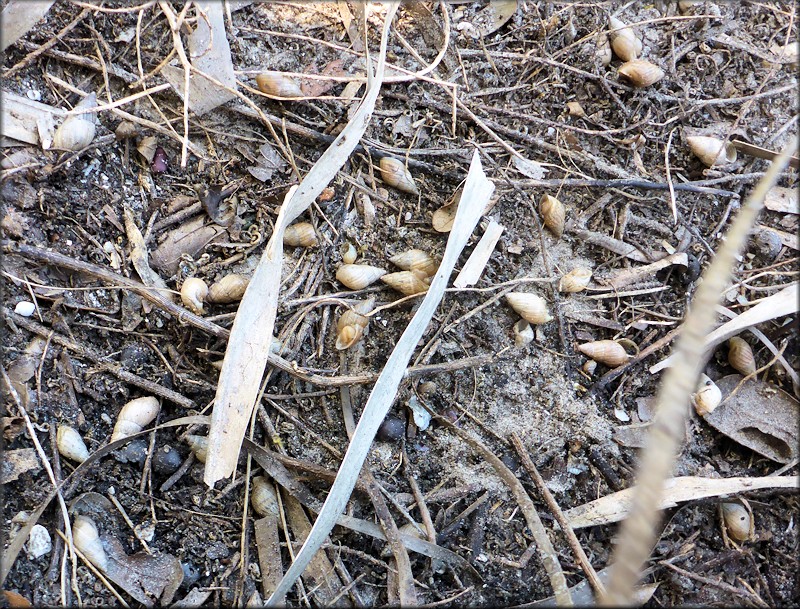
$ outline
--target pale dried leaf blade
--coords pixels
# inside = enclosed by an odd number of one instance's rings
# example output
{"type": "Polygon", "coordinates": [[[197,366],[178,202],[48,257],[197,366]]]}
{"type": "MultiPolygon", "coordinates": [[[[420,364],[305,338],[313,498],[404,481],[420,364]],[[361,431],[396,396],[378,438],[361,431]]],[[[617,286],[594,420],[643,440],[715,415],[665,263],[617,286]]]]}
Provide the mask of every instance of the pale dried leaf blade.
{"type": "Polygon", "coordinates": [[[2,120],[0,124],[3,136],[24,142],[37,145],[41,144],[42,148],[46,149],[51,146],[56,122],[62,118],[66,113],[61,109],[28,99],[28,98],[9,91],[3,91],[0,95],[0,104],[2,108],[2,120]]]}
{"type": "Polygon", "coordinates": [[[505,228],[494,220],[491,220],[482,237],[453,283],[454,287],[461,288],[474,285],[479,279],[495,248],[498,241],[505,228]]]}
{"type": "Polygon", "coordinates": [[[764,203],[767,209],[778,212],[796,214],[800,214],[800,190],[794,188],[776,187],[769,190],[764,203]]]}
{"type": "Polygon", "coordinates": [[[210,486],[220,479],[230,476],[234,471],[247,425],[256,399],[261,378],[267,363],[275,321],[280,284],[284,232],[287,226],[309,207],[345,163],[365,131],[375,105],[383,79],[389,24],[396,8],[394,4],[387,15],[376,72],[356,113],[336,139],[323,154],[298,186],[289,191],[276,220],[275,228],[241,302],[234,323],[220,374],[209,434],[209,458],[206,463],[204,480],[210,486]]]}
{"type": "Polygon", "coordinates": [[[512,156],[512,161],[516,169],[525,176],[532,179],[539,180],[544,179],[545,175],[549,170],[541,164],[541,163],[516,156],[512,156]]]}
{"type": "MultiPolygon", "coordinates": [[[[687,501],[766,488],[800,488],[800,480],[793,476],[739,477],[723,479],[706,478],[694,476],[670,478],[665,482],[663,495],[659,508],[663,510],[687,501]]],[[[565,511],[565,515],[573,529],[615,523],[627,517],[635,487],[631,487],[565,511]]]]}
{"type": "Polygon", "coordinates": [[[24,35],[45,16],[55,0],[11,0],[5,6],[0,17],[2,24],[0,31],[0,51],[4,51],[24,35]]]}
{"type": "Polygon", "coordinates": [[[274,606],[276,599],[285,595],[305,569],[311,559],[321,546],[342,513],[352,491],[378,428],[393,402],[411,356],[441,300],[449,278],[457,260],[494,190],[494,186],[483,172],[477,151],[473,157],[456,217],[440,266],[423,301],[397,343],[373,388],[329,494],[306,541],[279,585],[266,604],[274,606]]]}
{"type": "MultiPolygon", "coordinates": [[[[196,29],[189,37],[189,56],[193,67],[222,83],[227,87],[233,89],[237,88],[230,47],[227,38],[224,17],[224,8],[221,1],[207,1],[198,3],[197,8],[207,17],[198,16],[196,29]]],[[[190,77],[189,94],[189,107],[196,115],[200,116],[236,97],[234,93],[221,88],[199,74],[193,72],[190,77]]],[[[184,97],[185,73],[183,67],[164,66],[162,74],[180,96],[184,97]]]]}

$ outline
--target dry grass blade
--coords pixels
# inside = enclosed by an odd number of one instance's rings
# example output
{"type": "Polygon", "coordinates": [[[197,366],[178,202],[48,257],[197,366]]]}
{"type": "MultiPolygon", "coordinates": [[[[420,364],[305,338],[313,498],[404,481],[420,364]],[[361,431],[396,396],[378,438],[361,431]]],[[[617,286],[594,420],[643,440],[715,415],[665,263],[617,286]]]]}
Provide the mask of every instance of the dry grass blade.
{"type": "Polygon", "coordinates": [[[754,224],[767,192],[775,183],[788,162],[791,153],[795,148],[797,141],[795,137],[772,165],[747,199],[729,231],[726,239],[707,269],[682,328],[676,349],[677,359],[662,381],[658,395],[657,415],[652,427],[638,470],[638,484],[634,496],[630,516],[622,525],[619,542],[613,556],[612,576],[606,594],[599,600],[602,605],[630,605],[634,587],[638,581],[642,566],[650,554],[656,537],[656,527],[660,520],[657,513],[663,490],[663,485],[673,466],[678,447],[684,433],[684,422],[688,407],[689,395],[693,390],[705,355],[704,340],[712,327],[716,316],[716,309],[738,254],[743,247],[750,229],[754,224]]]}
{"type": "Polygon", "coordinates": [[[311,558],[322,544],[342,512],[353,489],[378,427],[394,401],[397,390],[413,352],[441,300],[451,273],[459,256],[494,190],[494,186],[483,173],[477,152],[475,152],[466,181],[462,198],[441,264],[422,303],[393,350],[370,395],[328,497],[306,542],[267,604],[274,605],[276,598],[287,592],[302,573],[311,558]]]}
{"type": "Polygon", "coordinates": [[[243,437],[257,396],[260,380],[266,366],[275,322],[280,283],[283,249],[283,235],[286,228],[311,205],[344,164],[366,129],[382,83],[389,26],[397,7],[393,4],[386,18],[375,76],[358,110],[334,142],[323,154],[295,190],[290,192],[279,213],[274,231],[242,300],[232,329],[219,381],[209,434],[209,459],[206,464],[204,479],[210,487],[218,480],[229,476],[234,472],[243,437]]]}

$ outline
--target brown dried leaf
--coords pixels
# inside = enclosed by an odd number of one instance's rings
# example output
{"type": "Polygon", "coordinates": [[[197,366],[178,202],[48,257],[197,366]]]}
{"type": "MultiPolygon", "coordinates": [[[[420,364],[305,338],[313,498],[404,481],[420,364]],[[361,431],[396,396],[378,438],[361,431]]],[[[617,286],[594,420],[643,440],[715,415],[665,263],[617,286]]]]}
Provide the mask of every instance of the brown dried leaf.
{"type": "Polygon", "coordinates": [[[205,220],[204,216],[197,216],[172,230],[152,254],[151,261],[153,266],[166,274],[172,275],[177,271],[180,258],[184,253],[194,257],[209,243],[216,239],[225,232],[225,228],[218,225],[204,225],[205,220]]]}
{"type": "Polygon", "coordinates": [[[0,464],[0,484],[5,484],[17,480],[19,476],[29,471],[41,469],[34,449],[30,448],[4,451],[2,462],[0,464]]]}
{"type": "Polygon", "coordinates": [[[755,379],[748,380],[733,396],[729,397],[743,377],[734,373],[715,382],[722,392],[723,400],[722,404],[704,417],[711,426],[740,444],[774,461],[786,464],[798,458],[798,429],[800,425],[800,406],[797,400],[787,393],[768,383],[755,379]]]}

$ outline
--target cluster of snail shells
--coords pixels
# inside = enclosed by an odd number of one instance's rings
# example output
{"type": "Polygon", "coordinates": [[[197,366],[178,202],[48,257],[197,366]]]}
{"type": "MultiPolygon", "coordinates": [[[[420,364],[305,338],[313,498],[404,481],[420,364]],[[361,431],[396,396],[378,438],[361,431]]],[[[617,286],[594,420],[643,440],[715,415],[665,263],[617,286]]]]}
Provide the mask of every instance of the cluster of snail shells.
{"type": "Polygon", "coordinates": [[[347,309],[339,318],[337,322],[337,329],[336,350],[347,350],[361,340],[363,336],[367,333],[369,321],[367,314],[373,310],[375,305],[375,298],[370,298],[347,309]]]}
{"type": "Polygon", "coordinates": [[[124,405],[119,414],[113,430],[110,442],[125,438],[140,432],[155,419],[160,409],[160,404],[157,398],[150,396],[146,396],[131,400],[124,405]]]}
{"type": "Polygon", "coordinates": [[[209,287],[204,280],[196,277],[191,277],[184,280],[180,293],[183,304],[193,313],[201,316],[204,312],[203,303],[224,304],[236,302],[241,300],[249,284],[249,278],[243,275],[234,273],[224,276],[209,287]]]}
{"type": "MultiPolygon", "coordinates": [[[[611,51],[624,62],[618,69],[618,73],[625,78],[635,87],[647,87],[661,80],[666,75],[658,66],[640,58],[643,48],[642,42],[631,27],[615,17],[611,17],[609,21],[610,31],[608,35],[611,51]]],[[[599,46],[598,53],[602,53],[604,49],[599,46]]],[[[608,65],[604,58],[604,65],[608,65]]]]}

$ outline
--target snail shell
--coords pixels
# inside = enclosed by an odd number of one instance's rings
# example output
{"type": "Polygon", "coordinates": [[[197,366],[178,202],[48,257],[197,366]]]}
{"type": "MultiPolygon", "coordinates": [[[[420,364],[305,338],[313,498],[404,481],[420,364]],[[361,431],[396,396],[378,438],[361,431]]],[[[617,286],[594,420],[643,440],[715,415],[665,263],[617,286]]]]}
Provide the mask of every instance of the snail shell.
{"type": "Polygon", "coordinates": [[[59,425],[57,431],[56,442],[59,453],[64,457],[80,464],[89,457],[89,452],[79,432],[73,428],[65,425],[59,425]]]}
{"type": "Polygon", "coordinates": [[[582,344],[578,346],[578,350],[585,355],[598,362],[606,365],[610,367],[617,367],[627,362],[630,358],[626,351],[618,342],[611,340],[601,340],[582,344]]]}
{"type": "Polygon", "coordinates": [[[692,153],[696,156],[708,167],[723,165],[734,162],[737,158],[737,152],[735,147],[729,143],[728,144],[717,138],[705,136],[687,136],[686,141],[692,153]]]}
{"type": "Polygon", "coordinates": [[[340,251],[342,258],[343,264],[352,264],[356,261],[357,257],[357,251],[354,245],[349,242],[344,242],[340,247],[340,251]]]}
{"type": "Polygon", "coordinates": [[[256,76],[257,85],[260,91],[268,95],[275,97],[292,99],[305,96],[297,82],[293,79],[279,72],[273,71],[265,71],[256,76]]]}
{"type": "Polygon", "coordinates": [[[514,292],[506,293],[506,299],[509,305],[525,320],[531,324],[542,324],[550,321],[553,319],[548,310],[546,301],[542,298],[532,293],[514,292]]]}
{"type": "Polygon", "coordinates": [[[337,280],[349,288],[355,290],[362,289],[370,285],[386,274],[385,270],[375,267],[367,265],[349,264],[344,264],[337,270],[336,275],[337,280]]]}
{"type": "Polygon", "coordinates": [[[647,87],[661,80],[665,75],[664,71],[657,66],[647,61],[639,59],[635,59],[623,63],[618,69],[618,73],[628,79],[633,86],[638,87],[647,87]]]}
{"type": "Polygon", "coordinates": [[[707,415],[717,408],[721,402],[722,396],[721,391],[717,385],[706,375],[702,373],[700,381],[700,387],[696,393],[692,396],[692,401],[698,415],[703,416],[707,415]]]}
{"type": "Polygon", "coordinates": [[[743,339],[737,336],[733,336],[729,341],[729,345],[728,360],[731,366],[743,375],[747,376],[755,373],[757,369],[753,352],[749,344],[743,339]]]}
{"type": "Polygon", "coordinates": [[[410,295],[426,292],[430,285],[426,282],[422,273],[413,271],[401,271],[384,275],[380,278],[384,283],[403,294],[410,295]]]}
{"type": "Polygon", "coordinates": [[[193,452],[197,460],[202,463],[206,462],[208,447],[208,438],[205,436],[194,435],[190,434],[184,438],[187,443],[193,452]]]}
{"type": "Polygon", "coordinates": [[[754,523],[751,510],[748,510],[743,504],[736,502],[725,502],[721,504],[721,512],[728,535],[736,541],[742,542],[750,540],[755,538],[754,523]]]}
{"type": "Polygon", "coordinates": [[[420,271],[427,277],[433,276],[438,268],[438,264],[427,252],[417,249],[412,249],[393,256],[389,259],[393,264],[406,271],[420,271]]]}
{"type": "Polygon", "coordinates": [[[614,31],[609,34],[610,44],[615,54],[624,61],[629,61],[637,59],[642,50],[642,42],[635,34],[632,28],[620,20],[614,17],[610,17],[609,22],[609,26],[614,31]]]}
{"type": "Polygon", "coordinates": [[[583,291],[588,285],[591,279],[592,274],[591,269],[580,267],[569,272],[560,279],[558,288],[560,292],[573,293],[583,291]]]}
{"type": "Polygon", "coordinates": [[[521,319],[514,324],[513,329],[515,340],[515,344],[518,346],[523,346],[533,341],[534,337],[534,333],[532,328],[528,321],[521,319]]]}
{"type": "Polygon", "coordinates": [[[313,247],[317,245],[318,241],[313,225],[307,222],[302,222],[290,226],[285,229],[283,240],[284,244],[291,246],[313,247]]]}
{"type": "Polygon", "coordinates": [[[403,192],[419,195],[419,191],[415,183],[411,174],[401,160],[390,157],[383,157],[379,163],[382,180],[389,185],[403,192]]]}
{"type": "Polygon", "coordinates": [[[375,298],[370,298],[345,311],[339,318],[337,322],[337,331],[336,350],[342,350],[347,349],[359,341],[366,332],[369,322],[369,318],[365,315],[374,309],[375,302],[375,298]]]}
{"type": "Polygon", "coordinates": [[[249,278],[238,274],[230,274],[225,276],[210,286],[207,297],[208,302],[215,303],[229,303],[236,302],[241,300],[246,290],[249,283],[249,278]]]}
{"type": "Polygon", "coordinates": [[[597,58],[602,66],[607,66],[611,63],[613,56],[609,40],[607,35],[600,33],[596,40],[596,49],[595,53],[597,58]]]}
{"type": "Polygon", "coordinates": [[[584,373],[591,377],[594,373],[597,367],[597,361],[590,359],[583,364],[582,369],[584,373]]]}
{"type": "Polygon", "coordinates": [[[124,438],[139,432],[147,425],[153,421],[159,412],[160,406],[159,401],[154,397],[150,396],[146,396],[131,400],[123,406],[118,416],[110,441],[111,442],[124,438]]]}
{"type": "Polygon", "coordinates": [[[208,285],[200,278],[191,277],[184,280],[180,293],[182,302],[189,310],[198,315],[204,314],[203,305],[208,294],[208,285]]]}
{"type": "Polygon", "coordinates": [[[86,558],[92,564],[102,571],[106,571],[108,564],[108,557],[103,547],[95,524],[92,519],[78,514],[74,519],[72,525],[72,534],[74,545],[86,558]]]}
{"type": "MultiPolygon", "coordinates": [[[[56,131],[53,137],[53,147],[57,149],[75,151],[83,149],[91,143],[94,138],[96,130],[95,122],[97,117],[92,113],[69,115],[56,131]]],[[[82,109],[89,109],[97,106],[96,96],[94,93],[84,98],[80,103],[75,106],[75,110],[82,109]]]]}
{"type": "Polygon", "coordinates": [[[277,496],[273,486],[262,476],[253,478],[250,498],[251,504],[256,512],[262,516],[278,516],[279,510],[277,496]]]}
{"type": "Polygon", "coordinates": [[[540,203],[540,210],[545,226],[558,238],[563,234],[565,219],[565,209],[563,205],[558,199],[547,194],[544,194],[540,203]]]}

